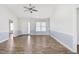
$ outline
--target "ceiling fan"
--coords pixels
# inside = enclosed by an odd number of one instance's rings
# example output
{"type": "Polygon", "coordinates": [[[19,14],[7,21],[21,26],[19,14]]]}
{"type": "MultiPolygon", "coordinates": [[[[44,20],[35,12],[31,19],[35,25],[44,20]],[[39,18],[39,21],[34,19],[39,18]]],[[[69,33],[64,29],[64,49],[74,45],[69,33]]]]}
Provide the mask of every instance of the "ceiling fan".
{"type": "Polygon", "coordinates": [[[34,8],[36,7],[31,4],[27,5],[29,6],[24,6],[24,10],[25,8],[24,12],[30,11],[29,12],[31,13],[39,11],[34,8]]]}

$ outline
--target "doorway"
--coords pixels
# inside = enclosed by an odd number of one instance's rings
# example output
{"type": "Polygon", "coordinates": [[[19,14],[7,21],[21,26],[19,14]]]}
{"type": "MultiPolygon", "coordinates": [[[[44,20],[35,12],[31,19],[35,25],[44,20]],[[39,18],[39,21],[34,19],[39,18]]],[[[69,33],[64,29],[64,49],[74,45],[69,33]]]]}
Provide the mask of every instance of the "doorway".
{"type": "Polygon", "coordinates": [[[9,37],[12,38],[14,37],[12,37],[13,33],[13,30],[14,26],[12,25],[14,25],[12,20],[9,20],[9,37]]]}
{"type": "Polygon", "coordinates": [[[9,38],[7,46],[9,49],[9,53],[11,53],[12,49],[13,51],[14,46],[13,33],[14,28],[14,24],[12,20],[9,20],[9,38]]]}
{"type": "Polygon", "coordinates": [[[28,23],[28,35],[30,35],[30,22],[28,21],[27,25],[28,23]]]}

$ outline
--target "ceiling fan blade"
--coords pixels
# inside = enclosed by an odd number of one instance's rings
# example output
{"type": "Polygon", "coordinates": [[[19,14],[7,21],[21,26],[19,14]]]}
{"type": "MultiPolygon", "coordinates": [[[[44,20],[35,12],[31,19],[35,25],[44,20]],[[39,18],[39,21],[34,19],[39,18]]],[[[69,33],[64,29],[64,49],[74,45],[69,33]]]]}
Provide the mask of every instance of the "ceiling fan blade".
{"type": "Polygon", "coordinates": [[[25,8],[24,12],[29,11],[31,13],[33,13],[33,11],[37,11],[36,12],[39,10],[33,9],[36,7],[31,5],[33,4],[29,4],[29,7],[25,7],[27,6],[23,7],[25,8]]]}
{"type": "Polygon", "coordinates": [[[39,10],[32,9],[32,10],[37,12],[39,10]]]}
{"type": "Polygon", "coordinates": [[[31,10],[30,13],[33,13],[31,10]]]}

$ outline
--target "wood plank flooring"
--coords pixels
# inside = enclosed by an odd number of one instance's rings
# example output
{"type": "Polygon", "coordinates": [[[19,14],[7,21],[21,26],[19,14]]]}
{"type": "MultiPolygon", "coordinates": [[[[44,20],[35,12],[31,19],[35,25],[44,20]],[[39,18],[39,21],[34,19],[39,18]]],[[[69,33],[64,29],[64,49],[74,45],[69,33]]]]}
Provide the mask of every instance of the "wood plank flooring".
{"type": "Polygon", "coordinates": [[[59,43],[54,39],[49,36],[45,35],[34,35],[30,36],[22,35],[24,36],[19,36],[13,39],[9,39],[9,40],[2,43],[0,43],[0,54],[66,54],[70,52],[70,51],[59,43]]]}
{"type": "Polygon", "coordinates": [[[77,50],[79,55],[79,45],[77,45],[77,50]]]}

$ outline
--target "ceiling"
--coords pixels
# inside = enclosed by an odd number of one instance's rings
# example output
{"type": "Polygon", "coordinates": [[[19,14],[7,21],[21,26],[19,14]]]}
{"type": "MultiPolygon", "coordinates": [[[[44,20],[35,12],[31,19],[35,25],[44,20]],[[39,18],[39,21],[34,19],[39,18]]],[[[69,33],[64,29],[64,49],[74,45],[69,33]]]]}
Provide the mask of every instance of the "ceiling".
{"type": "Polygon", "coordinates": [[[33,17],[34,18],[47,18],[51,16],[52,13],[53,15],[54,10],[56,6],[57,5],[49,4],[33,4],[36,8],[38,11],[38,12],[31,13],[27,12],[24,12],[24,8],[22,8],[28,4],[9,4],[5,6],[9,9],[9,11],[15,15],[19,18],[33,17]]]}

